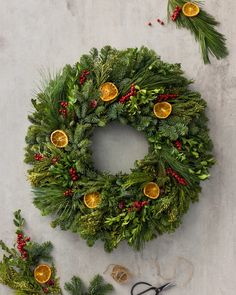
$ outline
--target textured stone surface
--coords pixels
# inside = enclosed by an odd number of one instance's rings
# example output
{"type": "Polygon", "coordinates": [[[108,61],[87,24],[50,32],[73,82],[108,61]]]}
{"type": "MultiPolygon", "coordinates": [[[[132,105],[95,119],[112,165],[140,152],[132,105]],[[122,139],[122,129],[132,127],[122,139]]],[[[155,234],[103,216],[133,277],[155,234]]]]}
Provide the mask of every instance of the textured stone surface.
{"type": "MultiPolygon", "coordinates": [[[[37,241],[52,240],[55,246],[54,253],[59,274],[63,281],[67,280],[74,274],[79,274],[86,282],[96,273],[102,273],[110,263],[123,264],[134,273],[134,281],[145,279],[156,284],[160,283],[165,279],[176,279],[178,287],[171,289],[167,294],[180,295],[219,295],[223,294],[234,295],[236,287],[235,275],[236,265],[236,239],[235,196],[236,184],[234,174],[236,142],[236,102],[235,97],[236,77],[235,62],[236,58],[235,39],[236,28],[234,19],[235,3],[231,1],[230,6],[225,1],[209,0],[206,4],[207,10],[215,15],[222,24],[219,29],[227,35],[230,54],[227,59],[220,61],[213,60],[212,65],[203,66],[197,44],[186,30],[176,30],[174,25],[161,26],[156,23],[151,29],[145,23],[158,17],[165,19],[167,1],[155,0],[116,0],[23,0],[0,0],[0,81],[1,97],[0,136],[1,140],[0,149],[0,191],[1,199],[0,214],[1,218],[0,237],[11,244],[13,237],[12,212],[21,207],[28,222],[28,229],[37,241]],[[77,236],[70,233],[51,229],[49,225],[50,218],[40,216],[39,212],[31,203],[33,197],[26,176],[27,167],[23,163],[24,138],[28,125],[27,116],[31,111],[30,99],[37,88],[41,70],[50,70],[54,72],[66,63],[74,63],[83,52],[87,52],[92,47],[101,47],[107,43],[120,48],[146,45],[156,50],[165,61],[181,63],[188,77],[195,79],[194,89],[200,91],[208,103],[209,124],[215,147],[214,152],[218,162],[212,170],[212,178],[204,184],[200,202],[194,205],[184,219],[183,224],[176,233],[162,236],[148,244],[142,253],[137,253],[123,244],[111,254],[104,253],[102,243],[98,242],[92,250],[77,236]]],[[[133,150],[131,144],[129,152],[135,156],[147,152],[145,143],[137,137],[135,141],[140,142],[140,150],[133,150]]],[[[130,285],[122,286],[115,284],[115,294],[129,294],[130,285]]],[[[107,140],[116,154],[122,146],[118,144],[111,135],[107,140]]],[[[124,153],[122,161],[124,170],[129,168],[129,153],[124,153]]],[[[0,285],[0,294],[5,295],[12,293],[0,285]]],[[[113,282],[108,273],[104,275],[108,281],[113,282]]],[[[111,169],[120,169],[120,165],[115,168],[113,163],[111,169]]],[[[100,163],[105,160],[101,154],[100,163]]]]}

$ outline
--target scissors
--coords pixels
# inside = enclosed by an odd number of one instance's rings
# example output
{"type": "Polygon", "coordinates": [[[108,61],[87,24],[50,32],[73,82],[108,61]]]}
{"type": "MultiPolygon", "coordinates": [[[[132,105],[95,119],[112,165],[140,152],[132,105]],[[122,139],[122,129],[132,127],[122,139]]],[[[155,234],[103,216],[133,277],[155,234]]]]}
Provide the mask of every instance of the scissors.
{"type": "Polygon", "coordinates": [[[175,284],[171,282],[165,284],[159,287],[152,286],[152,285],[146,282],[139,282],[135,284],[134,284],[131,290],[131,295],[141,295],[147,293],[151,291],[154,291],[156,295],[160,294],[162,291],[168,288],[175,286],[175,284]],[[135,288],[140,285],[145,285],[149,287],[146,290],[142,291],[139,293],[134,293],[135,288]]]}

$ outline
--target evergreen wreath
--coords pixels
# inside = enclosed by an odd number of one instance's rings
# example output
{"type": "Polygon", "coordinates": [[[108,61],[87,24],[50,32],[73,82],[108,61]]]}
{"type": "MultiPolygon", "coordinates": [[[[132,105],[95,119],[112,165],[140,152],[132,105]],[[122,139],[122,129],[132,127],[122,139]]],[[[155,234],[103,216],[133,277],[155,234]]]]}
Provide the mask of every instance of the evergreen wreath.
{"type": "Polygon", "coordinates": [[[50,79],[32,102],[35,110],[29,117],[31,123],[26,138],[27,143],[25,161],[33,166],[28,172],[35,195],[34,204],[45,215],[52,214],[55,218],[51,226],[78,233],[92,246],[96,240],[101,239],[107,251],[111,251],[123,240],[127,240],[128,244],[136,249],[141,249],[145,242],[153,239],[159,234],[172,232],[180,225],[183,214],[187,212],[191,202],[197,201],[200,190],[200,181],[209,178],[208,168],[215,162],[211,153],[212,143],[209,137],[205,112],[206,104],[199,93],[189,89],[190,80],[184,77],[180,64],[169,64],[161,61],[154,51],[144,47],[119,50],[106,46],[99,51],[95,48],[81,58],[73,67],[68,65],[55,77],[50,79]],[[130,174],[122,173],[112,174],[95,170],[90,147],[94,127],[103,127],[113,120],[129,125],[145,134],[149,144],[149,153],[141,160],[137,160],[130,174]]]}

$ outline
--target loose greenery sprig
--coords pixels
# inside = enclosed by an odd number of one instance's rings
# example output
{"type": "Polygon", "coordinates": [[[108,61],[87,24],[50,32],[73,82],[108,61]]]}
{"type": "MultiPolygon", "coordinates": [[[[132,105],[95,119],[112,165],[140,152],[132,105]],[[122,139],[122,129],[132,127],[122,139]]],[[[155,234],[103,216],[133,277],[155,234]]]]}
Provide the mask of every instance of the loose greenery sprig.
{"type": "Polygon", "coordinates": [[[197,201],[200,190],[200,181],[209,178],[209,168],[214,162],[211,152],[212,144],[208,134],[207,121],[205,114],[206,103],[198,92],[191,91],[188,87],[192,81],[185,78],[179,64],[169,64],[161,61],[155,52],[144,47],[119,50],[106,46],[99,51],[93,48],[90,53],[82,56],[79,62],[72,67],[67,66],[39,92],[32,101],[35,111],[29,118],[32,124],[29,128],[26,139],[27,143],[25,161],[32,165],[29,171],[29,178],[35,193],[34,205],[45,215],[51,214],[56,217],[52,223],[52,227],[59,226],[64,230],[70,230],[80,234],[91,247],[98,239],[104,240],[106,251],[112,251],[123,239],[136,249],[141,249],[145,243],[160,234],[173,231],[180,225],[183,214],[187,212],[191,202],[197,201]],[[149,153],[141,160],[137,160],[130,174],[119,173],[115,175],[95,170],[92,159],[91,144],[91,137],[95,128],[105,126],[114,120],[129,125],[145,134],[149,144],[149,153]],[[103,82],[111,82],[117,86],[119,94],[117,98],[109,102],[101,101],[99,88],[103,82]],[[154,104],[161,99],[167,99],[172,106],[172,112],[167,119],[158,119],[153,112],[154,104]],[[59,149],[50,142],[50,134],[57,129],[63,130],[69,138],[68,146],[59,149]],[[155,182],[162,189],[158,199],[148,199],[142,191],[147,182],[155,182]],[[101,199],[100,205],[93,209],[87,207],[83,197],[90,192],[99,192],[101,199]],[[135,95],[125,96],[130,90],[131,84],[135,84],[135,95]],[[126,97],[125,102],[120,104],[121,97],[126,97]]]}
{"type": "MultiPolygon", "coordinates": [[[[200,7],[200,11],[198,15],[194,17],[187,17],[181,12],[175,21],[178,28],[185,28],[189,30],[194,36],[196,40],[199,44],[201,49],[201,53],[205,64],[210,63],[210,56],[213,56],[219,59],[225,58],[228,54],[228,50],[226,46],[226,39],[224,35],[218,32],[215,28],[219,24],[212,15],[208,14],[202,7],[201,2],[193,1],[200,7]]],[[[190,2],[187,0],[168,0],[168,16],[170,20],[172,14],[174,10],[177,6],[182,7],[185,3],[190,2]]]]}
{"type": "MultiPolygon", "coordinates": [[[[53,262],[51,252],[53,247],[51,242],[46,242],[42,244],[38,244],[25,235],[24,230],[24,226],[25,220],[22,218],[20,209],[14,213],[14,219],[13,221],[16,226],[16,230],[17,238],[16,243],[13,248],[9,248],[1,239],[0,246],[5,253],[1,262],[0,263],[0,284],[6,285],[13,290],[15,295],[43,295],[47,294],[62,295],[62,291],[59,285],[59,278],[56,277],[56,269],[52,262],[53,262]],[[49,262],[51,265],[52,274],[50,279],[47,283],[41,284],[36,281],[34,275],[34,269],[42,262],[49,262]]],[[[104,295],[113,290],[112,285],[104,283],[103,279],[100,275],[96,275],[90,284],[88,292],[84,292],[84,287],[79,277],[74,276],[70,283],[65,283],[65,290],[71,295],[104,295]]]]}
{"type": "Polygon", "coordinates": [[[6,285],[14,290],[14,294],[21,295],[35,294],[36,295],[48,293],[49,294],[56,294],[58,295],[63,294],[59,285],[59,280],[56,276],[56,270],[52,262],[52,257],[50,253],[53,247],[50,241],[42,244],[38,244],[25,235],[23,227],[24,227],[25,220],[21,216],[20,209],[14,213],[14,219],[13,221],[16,226],[16,231],[17,237],[16,242],[13,248],[9,248],[3,241],[0,242],[0,246],[5,253],[1,262],[0,263],[0,283],[6,285]],[[47,262],[51,263],[52,275],[51,274],[50,284],[39,284],[34,277],[34,269],[38,266],[39,262],[47,262]]]}

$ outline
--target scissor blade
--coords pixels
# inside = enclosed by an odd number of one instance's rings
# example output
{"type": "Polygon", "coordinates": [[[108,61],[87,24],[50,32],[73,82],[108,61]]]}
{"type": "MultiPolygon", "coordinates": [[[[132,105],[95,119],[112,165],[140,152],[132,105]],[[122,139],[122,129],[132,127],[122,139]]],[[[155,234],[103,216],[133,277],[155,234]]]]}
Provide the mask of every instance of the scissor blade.
{"type": "Polygon", "coordinates": [[[174,284],[176,283],[170,282],[168,283],[167,283],[162,286],[158,288],[158,291],[159,293],[166,289],[170,288],[176,285],[174,284]]]}

